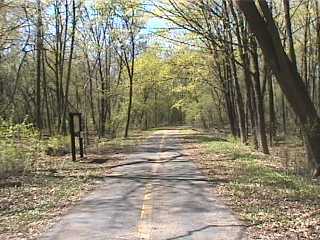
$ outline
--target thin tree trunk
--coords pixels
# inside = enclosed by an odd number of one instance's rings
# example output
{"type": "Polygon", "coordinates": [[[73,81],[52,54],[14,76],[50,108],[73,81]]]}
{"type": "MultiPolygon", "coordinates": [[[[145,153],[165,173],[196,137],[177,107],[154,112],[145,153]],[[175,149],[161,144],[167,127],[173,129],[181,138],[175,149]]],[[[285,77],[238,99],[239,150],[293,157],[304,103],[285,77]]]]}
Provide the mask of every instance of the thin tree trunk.
{"type": "Polygon", "coordinates": [[[58,0],[56,0],[54,9],[55,11],[55,62],[55,72],[54,70],[55,76],[55,84],[56,96],[57,122],[57,128],[60,129],[61,123],[62,113],[61,109],[62,101],[60,90],[61,92],[60,83],[60,63],[61,59],[60,55],[61,47],[61,38],[60,23],[61,19],[60,12],[60,4],[58,0]]]}
{"type": "Polygon", "coordinates": [[[46,111],[47,125],[49,132],[50,135],[52,135],[52,128],[50,112],[50,108],[48,100],[47,83],[46,71],[45,64],[45,52],[43,52],[42,57],[42,66],[43,84],[43,92],[45,103],[46,111]]]}
{"type": "Polygon", "coordinates": [[[253,79],[253,83],[256,102],[257,110],[257,121],[258,137],[260,144],[263,153],[268,154],[269,154],[269,152],[266,133],[265,124],[264,107],[264,103],[261,89],[260,80],[260,76],[259,71],[260,73],[258,58],[256,39],[251,39],[251,44],[252,48],[253,48],[251,52],[253,60],[253,63],[255,71],[253,79]]]}
{"type": "Polygon", "coordinates": [[[131,59],[130,58],[131,64],[129,64],[129,60],[127,55],[126,54],[124,50],[124,53],[125,61],[128,73],[129,79],[129,98],[127,114],[127,118],[124,137],[127,138],[128,136],[130,124],[131,116],[132,103],[133,93],[133,80],[134,76],[135,58],[135,38],[133,30],[134,26],[134,22],[135,14],[134,10],[132,8],[131,24],[130,28],[127,21],[127,28],[129,31],[130,35],[131,59]]]}
{"type": "Polygon", "coordinates": [[[36,76],[36,109],[35,114],[36,124],[37,128],[42,129],[42,124],[41,103],[41,63],[42,43],[42,36],[41,32],[42,26],[42,18],[41,1],[39,0],[37,2],[37,15],[38,13],[37,20],[37,29],[36,50],[36,57],[37,61],[36,76]]]}
{"type": "Polygon", "coordinates": [[[290,1],[288,0],[283,0],[285,15],[286,28],[288,40],[289,42],[289,47],[290,59],[292,63],[292,64],[296,65],[296,57],[294,47],[293,37],[292,32],[291,22],[290,13],[290,1]]]}
{"type": "MultiPolygon", "coordinates": [[[[252,88],[251,76],[250,67],[250,60],[248,56],[249,52],[250,52],[248,44],[248,36],[247,31],[242,18],[238,18],[238,16],[234,9],[232,2],[230,2],[230,9],[234,19],[236,25],[235,29],[236,35],[239,45],[238,50],[239,48],[240,57],[243,65],[243,69],[244,79],[247,95],[247,108],[249,113],[246,114],[246,122],[248,122],[248,114],[250,117],[253,139],[255,148],[258,149],[259,145],[257,139],[256,113],[256,109],[254,99],[252,88]]],[[[248,134],[248,124],[247,124],[246,133],[246,137],[248,134]]]]}
{"type": "Polygon", "coordinates": [[[318,95],[317,99],[318,105],[318,110],[320,110],[320,17],[319,8],[319,4],[317,0],[315,0],[316,10],[315,9],[317,18],[316,23],[316,45],[317,57],[316,59],[317,63],[316,68],[316,72],[315,76],[317,77],[317,81],[318,87],[317,86],[318,95]]]}
{"type": "Polygon", "coordinates": [[[230,21],[228,12],[226,6],[226,2],[224,1],[225,10],[224,23],[225,29],[228,29],[224,39],[229,40],[225,42],[226,56],[231,71],[231,75],[233,78],[235,88],[236,104],[238,118],[239,124],[240,135],[240,139],[242,143],[246,143],[247,141],[246,130],[245,111],[242,94],[241,91],[239,81],[237,69],[235,61],[235,56],[233,46],[226,42],[233,42],[233,38],[230,27],[230,21]]]}
{"type": "Polygon", "coordinates": [[[305,27],[304,32],[303,51],[302,55],[303,73],[303,77],[305,81],[306,88],[308,93],[310,94],[310,84],[308,64],[309,60],[308,59],[309,50],[308,52],[308,29],[310,24],[309,7],[309,1],[310,0],[306,1],[306,10],[305,27]]]}
{"type": "Polygon", "coordinates": [[[269,104],[269,122],[270,120],[269,129],[269,138],[270,144],[272,147],[274,138],[276,135],[276,119],[274,103],[274,97],[273,84],[273,80],[269,73],[268,82],[268,86],[269,104]]]}
{"type": "MultiPolygon", "coordinates": [[[[75,39],[76,21],[76,9],[75,0],[73,0],[72,3],[72,28],[71,35],[70,52],[68,62],[67,75],[66,80],[66,84],[64,92],[65,92],[63,108],[63,117],[62,129],[63,133],[66,133],[66,121],[68,104],[69,92],[71,78],[72,64],[74,48],[75,39]]],[[[68,7],[66,7],[66,11],[68,11],[68,7]]],[[[67,32],[67,29],[64,31],[67,32]]],[[[65,45],[67,44],[65,43],[64,43],[65,45]]]]}
{"type": "Polygon", "coordinates": [[[235,0],[235,1],[245,16],[253,33],[254,33],[259,43],[265,57],[268,61],[275,75],[282,90],[296,115],[298,117],[303,134],[309,160],[314,164],[316,170],[314,176],[320,176],[320,149],[319,145],[320,139],[320,119],[314,105],[311,100],[302,79],[298,72],[297,68],[290,60],[286,54],[282,45],[279,33],[271,13],[265,0],[258,0],[261,11],[259,13],[255,2],[251,1],[247,1],[235,0]]]}

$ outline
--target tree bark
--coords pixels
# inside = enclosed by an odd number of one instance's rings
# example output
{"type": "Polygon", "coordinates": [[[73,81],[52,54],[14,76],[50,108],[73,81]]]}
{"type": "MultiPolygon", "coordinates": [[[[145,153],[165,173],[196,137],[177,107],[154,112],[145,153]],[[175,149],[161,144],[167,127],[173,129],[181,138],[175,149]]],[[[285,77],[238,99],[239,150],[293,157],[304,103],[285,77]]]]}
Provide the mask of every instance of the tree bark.
{"type": "Polygon", "coordinates": [[[245,114],[245,110],[240,86],[237,68],[235,61],[235,52],[233,47],[230,43],[234,42],[233,41],[233,37],[231,32],[230,21],[229,15],[226,8],[226,3],[224,0],[225,9],[224,24],[225,30],[226,28],[225,41],[226,56],[230,69],[232,78],[233,78],[235,90],[236,102],[237,113],[239,124],[240,135],[240,139],[242,143],[246,143],[247,142],[245,114]]]}
{"type": "Polygon", "coordinates": [[[257,46],[255,38],[250,40],[252,48],[251,53],[253,61],[254,69],[253,83],[257,110],[257,125],[258,139],[263,153],[268,154],[269,154],[269,152],[266,133],[265,123],[264,104],[260,81],[260,73],[258,58],[257,46]]]}
{"type": "Polygon", "coordinates": [[[41,64],[42,44],[43,46],[42,40],[42,36],[41,32],[42,28],[42,18],[41,1],[39,0],[37,2],[37,15],[38,13],[37,20],[37,28],[36,49],[36,57],[37,61],[36,76],[36,109],[35,113],[36,125],[37,128],[42,129],[42,124],[41,103],[41,68],[41,64]]]}
{"type": "MultiPolygon", "coordinates": [[[[64,92],[65,92],[63,108],[62,127],[62,132],[65,133],[66,133],[66,120],[68,104],[69,92],[71,78],[72,64],[74,48],[75,39],[76,21],[76,9],[75,0],[73,0],[72,3],[72,26],[71,37],[70,50],[68,62],[67,75],[66,80],[66,84],[64,92]]],[[[66,9],[68,12],[67,2],[66,0],[66,9]]],[[[65,30],[65,34],[67,31],[68,30],[65,30]]],[[[64,45],[66,45],[66,42],[65,42],[64,45]]],[[[65,41],[66,41],[66,39],[65,37],[65,41]]]]}
{"type": "Polygon", "coordinates": [[[127,22],[129,21],[126,22],[127,30],[129,31],[130,43],[130,48],[132,49],[129,49],[130,53],[130,58],[132,59],[129,59],[125,49],[124,50],[124,58],[128,73],[129,81],[129,99],[127,113],[127,118],[124,137],[127,138],[128,136],[130,124],[133,95],[133,80],[134,76],[135,58],[135,35],[133,28],[134,28],[134,24],[135,12],[133,8],[132,10],[131,23],[127,22]]]}
{"type": "MultiPolygon", "coordinates": [[[[246,120],[248,120],[248,115],[250,115],[250,119],[254,145],[257,150],[259,146],[257,139],[257,121],[256,106],[255,99],[253,93],[252,81],[251,78],[252,78],[250,70],[250,65],[249,52],[250,52],[248,44],[248,33],[246,28],[244,24],[243,18],[238,18],[237,14],[233,6],[232,2],[230,2],[230,9],[234,19],[235,19],[235,26],[236,24],[235,31],[236,35],[239,45],[238,50],[239,48],[240,58],[243,64],[243,68],[244,80],[246,89],[247,97],[247,107],[249,114],[246,114],[246,120]]],[[[248,132],[248,124],[247,124],[246,132],[248,132]]],[[[248,133],[245,134],[248,135],[248,133]]]]}
{"type": "Polygon", "coordinates": [[[265,0],[259,0],[260,12],[258,11],[255,1],[250,1],[234,0],[245,16],[252,31],[256,37],[259,43],[264,55],[268,61],[277,79],[279,84],[289,103],[299,120],[306,145],[307,153],[309,160],[314,164],[315,170],[314,176],[320,176],[320,148],[319,144],[320,140],[320,120],[315,108],[308,94],[302,79],[297,70],[296,66],[294,66],[286,54],[282,45],[279,33],[271,13],[265,0]]]}
{"type": "Polygon", "coordinates": [[[273,144],[273,141],[276,134],[276,117],[274,103],[274,96],[273,85],[273,81],[272,76],[268,73],[268,88],[269,106],[269,138],[270,146],[274,145],[273,144]]]}
{"type": "Polygon", "coordinates": [[[292,64],[296,65],[296,57],[294,47],[292,31],[291,23],[290,10],[290,4],[289,0],[283,0],[285,15],[286,28],[289,44],[290,59],[292,62],[292,64]]]}

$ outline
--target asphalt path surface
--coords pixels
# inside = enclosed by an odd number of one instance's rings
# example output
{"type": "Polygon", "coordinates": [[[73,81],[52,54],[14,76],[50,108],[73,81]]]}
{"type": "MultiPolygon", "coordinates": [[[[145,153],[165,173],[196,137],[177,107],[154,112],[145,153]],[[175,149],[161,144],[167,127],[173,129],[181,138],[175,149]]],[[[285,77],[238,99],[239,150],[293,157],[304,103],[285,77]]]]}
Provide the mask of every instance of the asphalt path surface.
{"type": "Polygon", "coordinates": [[[101,186],[92,192],[64,216],[50,229],[39,238],[43,240],[164,240],[238,240],[247,239],[244,226],[231,211],[214,193],[214,183],[209,182],[207,178],[199,171],[194,163],[183,152],[184,147],[181,141],[183,134],[181,130],[159,130],[150,137],[133,153],[126,155],[126,160],[115,166],[112,174],[106,178],[101,186]]]}

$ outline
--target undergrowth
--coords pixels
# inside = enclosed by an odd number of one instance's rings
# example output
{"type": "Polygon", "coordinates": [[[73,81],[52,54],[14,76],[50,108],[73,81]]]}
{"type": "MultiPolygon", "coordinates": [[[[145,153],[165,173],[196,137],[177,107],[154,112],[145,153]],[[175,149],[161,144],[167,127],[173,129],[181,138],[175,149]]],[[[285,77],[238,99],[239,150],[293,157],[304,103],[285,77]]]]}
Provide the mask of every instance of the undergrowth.
{"type": "Polygon", "coordinates": [[[320,186],[318,181],[313,180],[309,177],[304,175],[300,175],[290,169],[284,168],[280,158],[265,155],[255,151],[233,139],[213,139],[215,140],[201,141],[201,146],[203,153],[200,162],[210,179],[218,183],[218,191],[225,197],[230,199],[230,203],[245,221],[249,222],[250,228],[249,227],[250,238],[255,239],[317,239],[320,234],[320,213],[319,206],[320,186]]]}
{"type": "Polygon", "coordinates": [[[0,123],[0,178],[6,177],[14,174],[21,173],[32,166],[32,162],[43,149],[40,140],[40,136],[38,131],[33,128],[31,124],[24,123],[18,124],[13,124],[10,122],[1,120],[0,123]]]}
{"type": "Polygon", "coordinates": [[[94,187],[100,182],[112,171],[111,166],[115,165],[122,159],[108,154],[109,153],[131,150],[144,140],[151,132],[146,133],[142,132],[136,132],[127,139],[101,139],[97,141],[98,149],[87,149],[87,154],[84,160],[72,162],[69,154],[65,156],[63,151],[69,151],[69,137],[61,136],[55,136],[48,139],[41,139],[39,133],[31,125],[27,124],[14,125],[2,122],[0,130],[2,139],[0,143],[1,159],[6,161],[1,162],[2,172],[6,177],[0,177],[0,239],[34,239],[49,226],[51,222],[79,200],[81,196],[94,187]],[[20,171],[17,171],[17,167],[8,172],[8,163],[15,165],[19,161],[20,171]],[[8,155],[9,148],[13,148],[13,155],[8,155]]]}
{"type": "Polygon", "coordinates": [[[0,120],[0,179],[12,176],[22,175],[29,171],[31,171],[36,168],[38,163],[37,160],[43,155],[63,155],[70,152],[69,139],[65,136],[58,135],[50,137],[47,139],[41,139],[40,132],[29,123],[23,122],[19,124],[14,124],[9,121],[0,120]]]}

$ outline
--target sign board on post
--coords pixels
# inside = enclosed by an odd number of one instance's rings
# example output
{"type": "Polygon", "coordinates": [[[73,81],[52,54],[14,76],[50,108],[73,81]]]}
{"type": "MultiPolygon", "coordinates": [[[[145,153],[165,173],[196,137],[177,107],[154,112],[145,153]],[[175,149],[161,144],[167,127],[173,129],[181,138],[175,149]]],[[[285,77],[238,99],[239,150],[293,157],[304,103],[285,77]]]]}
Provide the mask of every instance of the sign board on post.
{"type": "Polygon", "coordinates": [[[70,129],[71,141],[72,159],[74,161],[76,161],[76,152],[75,137],[77,136],[79,139],[80,152],[80,156],[82,159],[83,155],[83,145],[82,128],[81,121],[82,123],[81,117],[81,113],[69,113],[69,121],[70,129]]]}
{"type": "Polygon", "coordinates": [[[73,124],[75,136],[79,136],[80,134],[81,129],[80,131],[81,119],[80,114],[74,114],[73,117],[73,124]]]}

